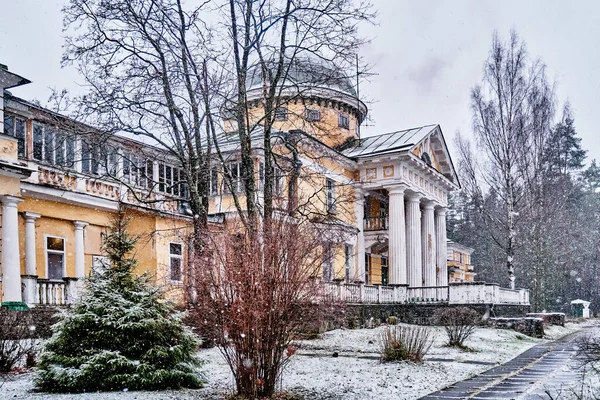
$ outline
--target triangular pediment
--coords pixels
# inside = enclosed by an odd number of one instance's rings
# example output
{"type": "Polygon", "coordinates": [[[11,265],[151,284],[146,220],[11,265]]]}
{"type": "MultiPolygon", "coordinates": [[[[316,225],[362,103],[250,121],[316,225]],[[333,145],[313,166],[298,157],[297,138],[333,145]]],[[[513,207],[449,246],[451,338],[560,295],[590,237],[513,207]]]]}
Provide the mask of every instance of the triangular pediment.
{"type": "Polygon", "coordinates": [[[410,151],[424,163],[444,176],[455,185],[460,187],[458,176],[455,169],[443,135],[438,124],[435,129],[433,129],[424,137],[420,141],[413,145],[410,151]]]}

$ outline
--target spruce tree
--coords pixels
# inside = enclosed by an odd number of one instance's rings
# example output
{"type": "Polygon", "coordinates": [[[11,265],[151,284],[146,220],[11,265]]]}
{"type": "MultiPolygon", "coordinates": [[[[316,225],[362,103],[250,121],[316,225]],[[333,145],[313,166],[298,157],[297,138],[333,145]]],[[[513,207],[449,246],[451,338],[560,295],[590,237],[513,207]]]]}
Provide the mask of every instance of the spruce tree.
{"type": "Polygon", "coordinates": [[[63,313],[55,326],[53,335],[46,344],[40,359],[36,385],[39,390],[53,392],[77,392],[127,390],[152,390],[183,387],[196,388],[201,386],[202,380],[197,369],[199,362],[194,356],[199,344],[198,338],[181,322],[181,315],[174,313],[171,303],[164,300],[162,291],[151,284],[149,275],[135,276],[133,271],[137,263],[131,253],[137,241],[126,230],[128,219],[120,211],[103,243],[103,250],[110,262],[104,269],[92,271],[79,298],[72,308],[63,313]]]}

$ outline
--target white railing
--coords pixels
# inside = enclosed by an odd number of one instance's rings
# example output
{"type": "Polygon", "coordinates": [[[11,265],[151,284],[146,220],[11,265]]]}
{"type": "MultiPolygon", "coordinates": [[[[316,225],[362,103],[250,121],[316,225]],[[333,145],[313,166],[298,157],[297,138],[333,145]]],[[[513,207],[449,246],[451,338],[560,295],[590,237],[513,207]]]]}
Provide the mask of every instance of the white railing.
{"type": "Polygon", "coordinates": [[[65,305],[69,302],[68,289],[68,283],[61,281],[53,281],[41,279],[37,279],[37,297],[35,301],[36,304],[47,305],[65,305]]]}
{"type": "Polygon", "coordinates": [[[361,302],[370,303],[379,303],[377,286],[368,285],[364,285],[364,294],[363,301],[361,302]]]}
{"type": "Polygon", "coordinates": [[[448,301],[448,286],[438,286],[434,287],[407,288],[408,298],[408,302],[419,303],[446,302],[448,301]]]}
{"type": "Polygon", "coordinates": [[[361,283],[323,282],[325,296],[333,300],[349,303],[378,304],[392,304],[415,303],[421,304],[434,303],[465,304],[498,304],[529,305],[529,291],[524,289],[514,290],[501,288],[496,284],[488,284],[484,282],[453,283],[448,286],[422,287],[408,287],[404,285],[393,286],[381,285],[369,285],[361,283]]]}

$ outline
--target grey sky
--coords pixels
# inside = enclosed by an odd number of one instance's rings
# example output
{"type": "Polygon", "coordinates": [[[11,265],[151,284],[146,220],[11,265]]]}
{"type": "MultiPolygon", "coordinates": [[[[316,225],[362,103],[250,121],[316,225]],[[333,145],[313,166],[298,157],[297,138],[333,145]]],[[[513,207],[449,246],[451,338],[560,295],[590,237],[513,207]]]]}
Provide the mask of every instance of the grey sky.
{"type": "MultiPolygon", "coordinates": [[[[549,78],[556,82],[559,102],[569,99],[575,114],[576,127],[591,158],[600,158],[600,148],[595,123],[600,113],[598,105],[600,81],[597,69],[600,64],[600,51],[596,42],[600,37],[600,2],[596,1],[453,1],[413,1],[373,0],[379,15],[379,26],[367,27],[362,32],[374,41],[361,53],[374,67],[375,76],[361,85],[361,91],[372,103],[369,108],[374,122],[363,130],[367,134],[381,133],[434,123],[440,124],[450,145],[457,130],[469,134],[470,128],[469,93],[472,86],[480,81],[482,66],[490,48],[492,33],[495,29],[505,38],[513,27],[527,43],[530,54],[543,60],[547,65],[549,78]]],[[[16,95],[45,102],[50,94],[49,87],[76,89],[77,73],[72,70],[59,68],[62,49],[62,17],[60,11],[62,0],[0,0],[2,13],[0,28],[0,62],[8,65],[10,70],[32,80],[32,84],[13,90],[16,95]]]]}

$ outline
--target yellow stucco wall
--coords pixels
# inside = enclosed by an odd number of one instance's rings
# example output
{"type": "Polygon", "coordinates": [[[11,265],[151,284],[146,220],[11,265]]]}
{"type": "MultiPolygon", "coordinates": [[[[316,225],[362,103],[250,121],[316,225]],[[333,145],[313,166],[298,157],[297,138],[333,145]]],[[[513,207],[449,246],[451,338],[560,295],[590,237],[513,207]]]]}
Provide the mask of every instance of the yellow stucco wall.
{"type": "MultiPolygon", "coordinates": [[[[337,146],[343,143],[350,138],[357,138],[357,119],[352,113],[328,106],[323,103],[321,105],[308,103],[304,104],[300,101],[283,104],[282,106],[288,109],[288,116],[287,120],[275,120],[272,126],[276,129],[285,131],[294,130],[302,130],[312,135],[331,147],[337,146]],[[319,109],[321,118],[320,121],[312,122],[305,121],[306,109],[319,109]],[[338,118],[341,113],[348,115],[349,121],[349,129],[338,127],[338,118]]],[[[264,108],[261,106],[249,108],[250,120],[252,124],[259,124],[264,115],[264,108]]],[[[236,124],[231,120],[225,120],[225,129],[228,131],[236,131],[236,124]]]]}
{"type": "MultiPolygon", "coordinates": [[[[42,214],[35,222],[36,246],[36,271],[39,278],[47,278],[46,261],[46,236],[53,236],[65,238],[65,256],[67,277],[75,277],[75,232],[73,221],[84,221],[89,223],[84,232],[85,264],[86,275],[90,272],[93,255],[101,255],[101,234],[106,231],[115,213],[106,211],[29,197],[25,197],[23,202],[18,205],[21,213],[27,211],[42,214]]],[[[168,282],[169,262],[169,242],[176,242],[184,244],[184,254],[186,252],[185,239],[191,228],[188,220],[163,216],[150,212],[128,210],[127,215],[131,218],[128,228],[130,234],[138,238],[134,254],[138,261],[137,274],[147,272],[155,276],[158,284],[174,286],[177,293],[171,297],[181,296],[182,285],[172,285],[168,282]]],[[[19,215],[19,241],[21,252],[21,273],[25,275],[25,218],[19,215]]]]}

